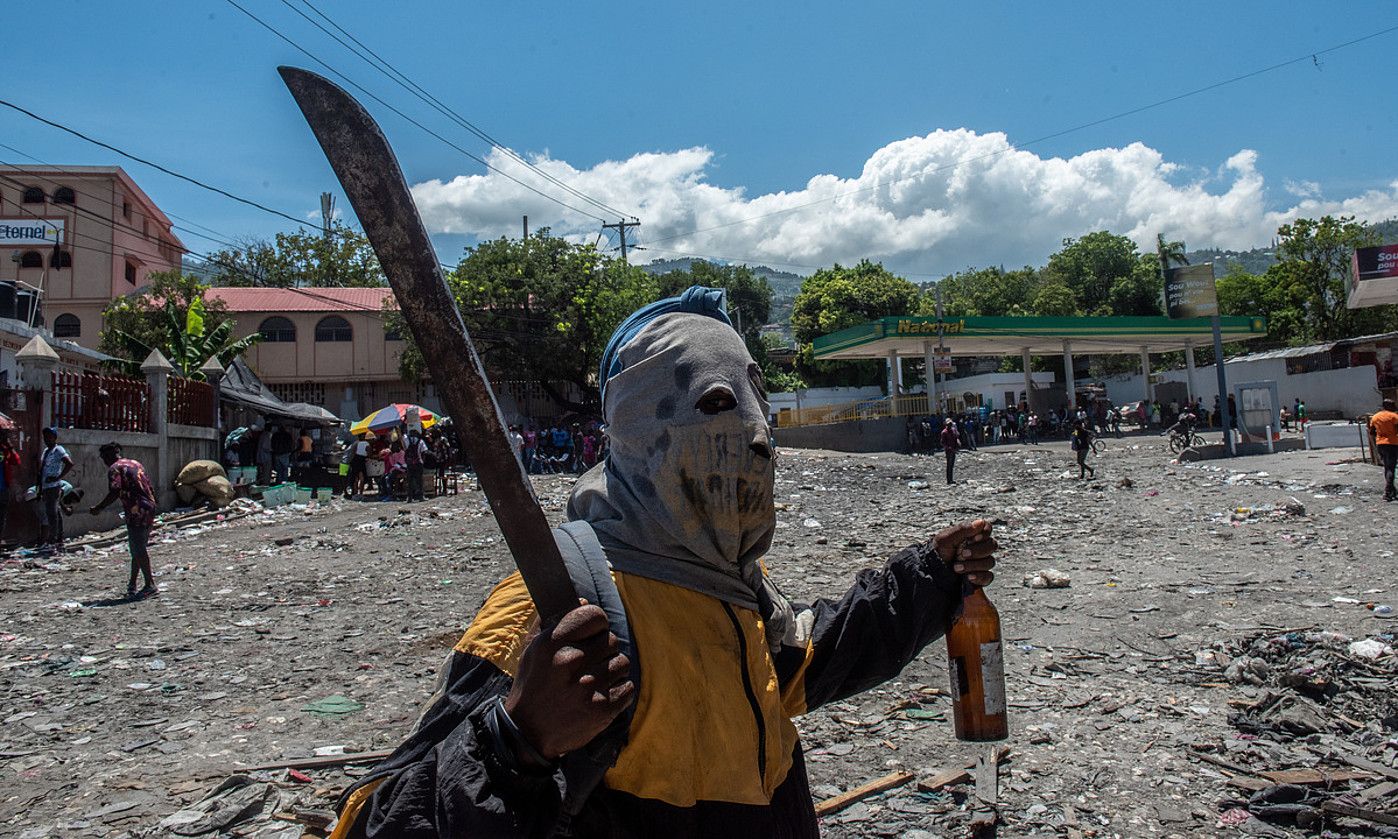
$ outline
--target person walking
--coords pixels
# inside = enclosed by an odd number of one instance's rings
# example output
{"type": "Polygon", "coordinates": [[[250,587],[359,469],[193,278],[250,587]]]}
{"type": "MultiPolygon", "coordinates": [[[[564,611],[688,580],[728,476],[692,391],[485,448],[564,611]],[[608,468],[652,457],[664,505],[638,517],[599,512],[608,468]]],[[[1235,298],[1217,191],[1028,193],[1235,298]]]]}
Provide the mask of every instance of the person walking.
{"type": "Polygon", "coordinates": [[[62,512],[63,480],[74,466],[73,460],[64,447],[58,444],[57,428],[49,427],[42,430],[42,437],[45,447],[40,459],[40,479],[39,483],[40,505],[40,547],[52,547],[60,552],[64,542],[62,512]]]}
{"type": "Polygon", "coordinates": [[[1398,464],[1398,406],[1393,399],[1383,399],[1382,410],[1376,413],[1370,418],[1369,429],[1383,468],[1385,483],[1384,500],[1388,503],[1398,499],[1398,489],[1395,489],[1395,468],[1398,464]]]}
{"type": "Polygon", "coordinates": [[[960,438],[954,419],[947,418],[940,436],[940,440],[946,460],[946,481],[948,485],[954,484],[954,467],[956,455],[959,448],[960,438]]]}
{"type": "Polygon", "coordinates": [[[1070,443],[1075,454],[1079,469],[1079,479],[1081,480],[1087,477],[1095,477],[1095,469],[1087,463],[1087,457],[1091,450],[1092,434],[1083,422],[1076,422],[1070,435],[1070,443]]]}
{"type": "Polygon", "coordinates": [[[423,483],[424,466],[429,450],[417,429],[413,428],[409,430],[404,443],[403,457],[407,472],[407,498],[408,502],[417,501],[426,501],[423,483]]]}
{"type": "Polygon", "coordinates": [[[20,488],[19,471],[21,463],[18,453],[11,444],[8,430],[0,430],[0,551],[3,551],[3,538],[11,503],[16,497],[20,488]]]}
{"type": "Polygon", "coordinates": [[[99,451],[102,461],[108,468],[109,491],[102,501],[90,508],[90,514],[97,515],[118,498],[122,505],[127,532],[131,564],[127,592],[128,599],[136,600],[159,595],[159,590],[154,583],[148,550],[148,544],[157,506],[153,489],[142,464],[135,460],[123,457],[119,444],[112,442],[102,446],[99,451]],[[145,586],[137,590],[138,573],[143,577],[145,586]]]}

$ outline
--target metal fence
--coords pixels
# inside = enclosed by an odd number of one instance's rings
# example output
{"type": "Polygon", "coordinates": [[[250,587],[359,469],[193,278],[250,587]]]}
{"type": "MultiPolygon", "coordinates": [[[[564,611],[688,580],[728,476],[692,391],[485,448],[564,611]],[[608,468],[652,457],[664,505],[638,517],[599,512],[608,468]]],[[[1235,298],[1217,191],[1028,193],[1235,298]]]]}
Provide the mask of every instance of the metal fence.
{"type": "Polygon", "coordinates": [[[103,375],[65,371],[54,371],[52,385],[52,409],[53,423],[58,427],[116,431],[149,432],[152,426],[152,398],[147,381],[115,375],[103,375]]]}
{"type": "Polygon", "coordinates": [[[853,421],[905,416],[924,416],[930,414],[929,399],[926,394],[869,399],[831,405],[806,408],[780,409],[777,418],[777,426],[781,428],[828,424],[853,421]]]}
{"type": "Polygon", "coordinates": [[[214,427],[214,388],[207,383],[175,376],[168,378],[169,386],[166,422],[177,424],[206,427],[214,427]]]}

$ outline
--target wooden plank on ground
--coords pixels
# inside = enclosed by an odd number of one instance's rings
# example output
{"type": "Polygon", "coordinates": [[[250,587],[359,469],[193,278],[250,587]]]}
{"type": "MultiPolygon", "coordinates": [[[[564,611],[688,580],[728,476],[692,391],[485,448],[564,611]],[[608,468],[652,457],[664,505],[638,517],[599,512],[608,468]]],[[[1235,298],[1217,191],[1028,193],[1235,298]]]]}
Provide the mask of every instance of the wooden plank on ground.
{"type": "Polygon", "coordinates": [[[863,799],[906,784],[916,777],[912,772],[897,771],[866,783],[860,786],[818,803],[815,808],[817,816],[822,816],[837,812],[863,799]]]}
{"type": "Polygon", "coordinates": [[[1340,816],[1359,819],[1385,825],[1398,826],[1398,816],[1366,808],[1345,804],[1333,800],[1321,803],[1321,809],[1325,812],[1340,816]]]}
{"type": "Polygon", "coordinates": [[[1356,796],[1359,801],[1365,803],[1381,799],[1398,792],[1398,782],[1392,781],[1385,781],[1365,789],[1356,796]]]}
{"type": "Polygon", "coordinates": [[[240,767],[239,771],[247,772],[283,769],[298,769],[321,768],[381,761],[392,754],[393,750],[376,751],[344,754],[310,758],[290,759],[248,767],[240,767]]]}
{"type": "Polygon", "coordinates": [[[1355,780],[1370,780],[1374,778],[1374,773],[1367,771],[1308,769],[1295,769],[1295,770],[1261,771],[1256,774],[1277,784],[1294,784],[1298,785],[1327,784],[1355,780]]]}

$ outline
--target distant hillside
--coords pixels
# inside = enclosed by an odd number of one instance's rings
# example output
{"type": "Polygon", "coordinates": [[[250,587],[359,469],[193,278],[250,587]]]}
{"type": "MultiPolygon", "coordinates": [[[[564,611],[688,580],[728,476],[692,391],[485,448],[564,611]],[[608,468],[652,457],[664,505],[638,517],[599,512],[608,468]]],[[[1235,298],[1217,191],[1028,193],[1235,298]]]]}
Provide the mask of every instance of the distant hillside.
{"type": "MultiPolygon", "coordinates": [[[[1186,256],[1191,264],[1213,262],[1215,267],[1215,275],[1220,277],[1228,272],[1230,264],[1237,264],[1250,273],[1257,274],[1264,273],[1269,267],[1277,262],[1273,245],[1244,251],[1232,251],[1216,249],[1203,249],[1187,252],[1186,256]]],[[[1379,234],[1383,244],[1398,243],[1398,218],[1371,225],[1379,234]]]]}
{"type": "MultiPolygon", "coordinates": [[[[771,322],[782,326],[784,331],[789,329],[789,320],[794,299],[799,290],[804,277],[794,273],[783,271],[760,265],[747,265],[753,273],[766,279],[773,290],[771,322]]],[[[691,264],[696,261],[703,261],[687,258],[656,260],[640,267],[649,273],[662,274],[679,270],[689,270],[691,264]]]]}

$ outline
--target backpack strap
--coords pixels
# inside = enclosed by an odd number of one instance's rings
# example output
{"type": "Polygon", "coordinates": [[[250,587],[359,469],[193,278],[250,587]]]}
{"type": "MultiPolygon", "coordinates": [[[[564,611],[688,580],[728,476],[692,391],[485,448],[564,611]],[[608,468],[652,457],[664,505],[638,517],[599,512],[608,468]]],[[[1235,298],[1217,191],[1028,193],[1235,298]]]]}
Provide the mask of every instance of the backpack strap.
{"type": "MultiPolygon", "coordinates": [[[[584,521],[570,521],[552,531],[579,596],[604,609],[612,632],[617,636],[619,649],[630,661],[630,676],[639,693],[641,671],[624,605],[611,573],[605,552],[590,524],[584,521]]],[[[571,823],[611,767],[627,742],[635,705],[634,701],[602,733],[586,746],[563,757],[562,769],[566,783],[560,818],[553,831],[553,836],[571,836],[571,823]]]]}

